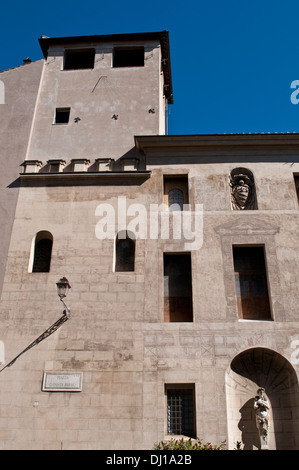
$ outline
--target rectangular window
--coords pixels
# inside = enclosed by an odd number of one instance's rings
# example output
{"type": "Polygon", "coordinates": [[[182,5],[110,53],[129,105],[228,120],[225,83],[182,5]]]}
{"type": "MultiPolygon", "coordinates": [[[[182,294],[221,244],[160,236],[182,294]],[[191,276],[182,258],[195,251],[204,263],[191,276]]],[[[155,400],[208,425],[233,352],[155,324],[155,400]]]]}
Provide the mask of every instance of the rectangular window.
{"type": "Polygon", "coordinates": [[[164,322],[193,322],[192,290],[191,257],[190,252],[185,254],[164,254],[164,322]]]}
{"type": "Polygon", "coordinates": [[[233,251],[235,282],[239,319],[264,320],[271,320],[271,312],[269,299],[267,277],[264,252],[264,246],[234,246],[233,251]]]}
{"type": "Polygon", "coordinates": [[[56,108],[55,117],[55,119],[54,123],[57,124],[68,124],[70,115],[70,108],[56,108]]]}
{"type": "Polygon", "coordinates": [[[80,50],[66,50],[64,58],[64,70],[68,70],[89,69],[94,69],[95,53],[95,49],[82,49],[80,50]]]}
{"type": "Polygon", "coordinates": [[[144,47],[131,47],[129,48],[115,48],[113,54],[113,68],[120,67],[137,67],[144,66],[144,47]]]}
{"type": "Polygon", "coordinates": [[[192,438],[196,437],[195,414],[195,395],[194,384],[188,384],[184,385],[180,384],[175,384],[171,385],[166,385],[165,389],[167,405],[167,435],[184,435],[192,438]]]}
{"type": "Polygon", "coordinates": [[[297,194],[298,202],[299,204],[299,175],[296,175],[295,173],[294,178],[295,186],[297,194]]]}
{"type": "Polygon", "coordinates": [[[164,204],[168,207],[170,211],[179,211],[184,209],[184,204],[189,204],[188,185],[188,175],[168,176],[165,175],[163,180],[164,192],[164,204]]]}

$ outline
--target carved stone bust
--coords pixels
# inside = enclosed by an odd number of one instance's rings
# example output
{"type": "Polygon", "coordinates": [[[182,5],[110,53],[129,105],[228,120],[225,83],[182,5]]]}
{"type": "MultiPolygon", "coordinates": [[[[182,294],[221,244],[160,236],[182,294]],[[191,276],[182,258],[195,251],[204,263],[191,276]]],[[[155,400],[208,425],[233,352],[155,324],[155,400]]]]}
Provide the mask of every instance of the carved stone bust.
{"type": "Polygon", "coordinates": [[[231,171],[230,177],[231,199],[232,206],[233,210],[253,210],[257,209],[256,193],[255,188],[254,178],[252,172],[245,168],[237,168],[231,171]]]}

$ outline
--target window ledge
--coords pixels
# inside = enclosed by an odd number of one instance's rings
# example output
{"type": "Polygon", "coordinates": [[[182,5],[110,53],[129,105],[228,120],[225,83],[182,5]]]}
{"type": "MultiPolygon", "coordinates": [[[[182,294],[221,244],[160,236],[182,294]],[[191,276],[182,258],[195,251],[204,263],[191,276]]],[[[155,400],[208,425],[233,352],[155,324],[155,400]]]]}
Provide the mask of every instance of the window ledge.
{"type": "Polygon", "coordinates": [[[238,322],[243,323],[244,321],[244,323],[248,322],[252,323],[257,322],[271,322],[275,321],[271,318],[267,319],[242,319],[238,318],[238,322]]]}

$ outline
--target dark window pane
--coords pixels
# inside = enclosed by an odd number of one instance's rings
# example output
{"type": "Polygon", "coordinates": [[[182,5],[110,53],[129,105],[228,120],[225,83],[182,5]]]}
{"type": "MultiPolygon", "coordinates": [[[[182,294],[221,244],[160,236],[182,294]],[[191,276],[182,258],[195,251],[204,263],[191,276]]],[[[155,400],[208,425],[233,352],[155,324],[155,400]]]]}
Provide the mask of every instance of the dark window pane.
{"type": "Polygon", "coordinates": [[[233,247],[234,266],[235,274],[235,283],[239,317],[245,319],[271,319],[271,315],[270,304],[267,286],[267,278],[264,253],[264,247],[233,247]]]}
{"type": "Polygon", "coordinates": [[[35,243],[35,251],[33,267],[32,272],[49,272],[50,270],[51,257],[52,249],[52,240],[48,239],[42,239],[35,243]]]}
{"type": "Polygon", "coordinates": [[[69,121],[70,112],[70,108],[57,108],[56,110],[55,119],[55,123],[58,124],[67,124],[69,121]]]}
{"type": "Polygon", "coordinates": [[[94,68],[95,50],[70,50],[65,52],[64,69],[65,70],[86,69],[94,68]]]}
{"type": "Polygon", "coordinates": [[[117,272],[130,271],[134,271],[135,257],[135,242],[127,237],[126,239],[118,239],[116,243],[116,264],[115,269],[117,272]]]}
{"type": "Polygon", "coordinates": [[[184,198],[183,191],[177,188],[175,188],[169,191],[169,206],[171,210],[183,210],[184,198]],[[175,205],[175,207],[171,207],[174,205],[175,205]]]}
{"type": "Polygon", "coordinates": [[[251,276],[252,288],[252,293],[254,297],[265,297],[267,294],[266,278],[262,275],[253,275],[251,276]]]}
{"type": "Polygon", "coordinates": [[[189,322],[193,322],[192,291],[191,254],[182,255],[170,254],[164,254],[164,321],[189,322]]]}
{"type": "Polygon", "coordinates": [[[134,48],[122,49],[124,48],[117,49],[117,47],[114,51],[113,58],[113,67],[121,67],[140,66],[144,66],[144,48],[134,48]]]}
{"type": "Polygon", "coordinates": [[[194,394],[192,389],[168,389],[167,392],[167,430],[168,434],[173,435],[184,435],[190,437],[195,437],[194,421],[194,394]]]}

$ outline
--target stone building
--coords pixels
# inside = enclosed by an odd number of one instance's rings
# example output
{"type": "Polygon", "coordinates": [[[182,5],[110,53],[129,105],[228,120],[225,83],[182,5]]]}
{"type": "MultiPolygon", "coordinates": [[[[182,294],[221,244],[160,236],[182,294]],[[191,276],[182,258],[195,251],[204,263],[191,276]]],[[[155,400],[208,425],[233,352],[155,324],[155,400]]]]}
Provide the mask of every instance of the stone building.
{"type": "Polygon", "coordinates": [[[230,450],[240,441],[243,449],[258,449],[262,446],[254,408],[258,388],[263,388],[270,407],[265,437],[269,449],[298,449],[299,373],[298,292],[298,233],[299,139],[297,134],[210,135],[167,135],[167,106],[173,102],[168,33],[154,33],[39,39],[44,59],[0,74],[6,88],[15,88],[21,101],[6,100],[5,106],[12,111],[9,122],[1,118],[1,165],[11,169],[1,185],[10,222],[1,226],[3,278],[0,333],[3,361],[0,377],[0,449],[152,449],[156,442],[171,436],[200,437],[217,445],[225,439],[230,450]],[[72,313],[66,317],[56,292],[56,282],[65,276],[72,286],[65,301],[72,313]],[[61,317],[66,321],[54,332],[8,364],[61,317]]]}

